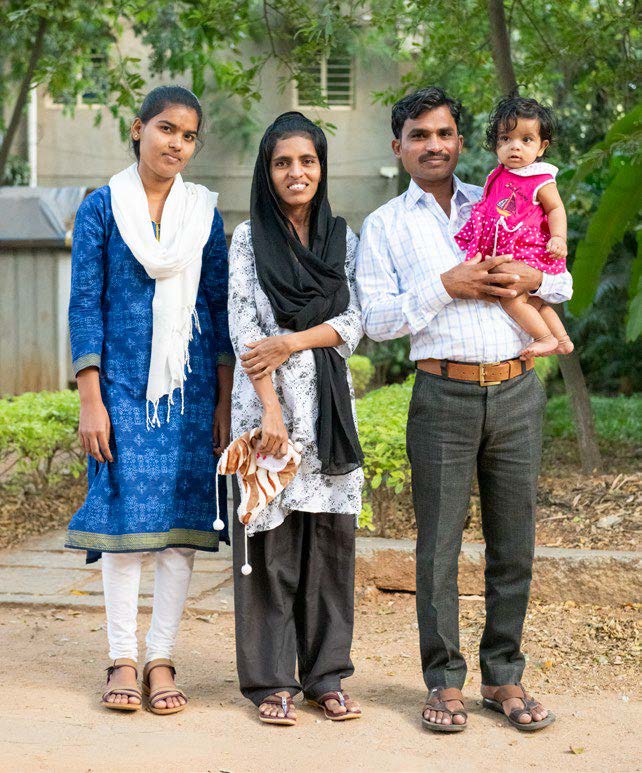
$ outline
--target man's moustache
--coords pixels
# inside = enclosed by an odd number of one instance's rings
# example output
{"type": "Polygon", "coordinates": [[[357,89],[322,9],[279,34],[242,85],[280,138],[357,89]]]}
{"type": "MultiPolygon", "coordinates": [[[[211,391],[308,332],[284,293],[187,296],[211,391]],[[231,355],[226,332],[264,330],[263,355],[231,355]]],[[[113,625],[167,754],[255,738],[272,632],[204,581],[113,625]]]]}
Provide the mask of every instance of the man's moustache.
{"type": "Polygon", "coordinates": [[[450,161],[450,155],[436,154],[425,154],[419,157],[419,163],[429,160],[437,160],[450,161]]]}

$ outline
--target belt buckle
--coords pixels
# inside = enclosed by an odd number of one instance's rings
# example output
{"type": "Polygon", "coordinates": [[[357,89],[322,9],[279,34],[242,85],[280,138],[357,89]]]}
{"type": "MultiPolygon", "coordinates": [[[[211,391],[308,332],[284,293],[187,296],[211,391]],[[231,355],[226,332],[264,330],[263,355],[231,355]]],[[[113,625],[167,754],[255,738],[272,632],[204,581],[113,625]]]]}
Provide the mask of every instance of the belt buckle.
{"type": "Polygon", "coordinates": [[[482,363],[479,364],[479,382],[480,386],[488,386],[499,385],[502,381],[487,381],[485,369],[490,366],[497,366],[501,364],[501,361],[496,361],[498,362],[482,363]]]}

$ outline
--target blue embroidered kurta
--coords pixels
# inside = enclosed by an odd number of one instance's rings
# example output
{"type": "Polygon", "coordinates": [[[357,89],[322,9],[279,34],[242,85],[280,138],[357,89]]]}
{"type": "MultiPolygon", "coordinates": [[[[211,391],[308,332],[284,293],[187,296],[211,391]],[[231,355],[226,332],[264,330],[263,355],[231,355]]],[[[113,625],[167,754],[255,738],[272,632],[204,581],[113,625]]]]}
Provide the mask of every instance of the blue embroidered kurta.
{"type": "MultiPolygon", "coordinates": [[[[191,371],[185,382],[183,415],[178,391],[168,423],[166,396],[158,408],[162,426],[146,430],[146,391],[152,339],[152,300],[156,286],[122,239],[112,213],[109,186],[101,187],[88,196],[77,212],[72,243],[72,268],[69,322],[74,372],[90,365],[98,365],[102,397],[112,424],[110,447],[114,461],[101,464],[89,457],[87,498],[70,522],[65,546],[97,552],[120,552],[158,550],[178,546],[213,551],[218,550],[219,534],[211,528],[216,515],[215,476],[212,429],[217,387],[216,370],[218,362],[234,363],[227,321],[227,250],[221,215],[215,210],[210,237],[203,250],[202,270],[196,305],[200,327],[189,346],[191,371]]],[[[225,515],[225,493],[221,485],[218,498],[225,515]]],[[[219,537],[228,541],[225,532],[219,537]]]]}

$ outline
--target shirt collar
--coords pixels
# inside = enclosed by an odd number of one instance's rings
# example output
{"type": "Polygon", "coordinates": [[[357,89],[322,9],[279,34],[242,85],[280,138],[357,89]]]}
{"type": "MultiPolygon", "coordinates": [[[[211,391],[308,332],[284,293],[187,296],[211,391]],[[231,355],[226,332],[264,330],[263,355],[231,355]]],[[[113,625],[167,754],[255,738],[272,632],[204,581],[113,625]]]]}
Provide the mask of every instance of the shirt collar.
{"type": "MultiPolygon", "coordinates": [[[[405,200],[406,208],[410,209],[423,199],[427,202],[435,202],[433,194],[424,191],[412,178],[405,195],[405,200]]],[[[471,194],[470,186],[464,183],[455,175],[453,175],[453,188],[454,186],[453,198],[454,202],[459,206],[466,203],[473,203],[475,199],[471,194]]]]}

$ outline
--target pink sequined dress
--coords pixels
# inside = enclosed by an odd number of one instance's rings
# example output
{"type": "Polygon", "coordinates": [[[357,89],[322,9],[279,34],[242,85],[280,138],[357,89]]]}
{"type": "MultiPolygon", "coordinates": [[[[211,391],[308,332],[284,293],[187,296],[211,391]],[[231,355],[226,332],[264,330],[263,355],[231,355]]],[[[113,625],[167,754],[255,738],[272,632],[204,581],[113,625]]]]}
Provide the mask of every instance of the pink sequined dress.
{"type": "Polygon", "coordinates": [[[521,261],[547,274],[561,274],[567,269],[565,259],[556,259],[546,251],[546,245],[551,237],[546,215],[537,200],[537,194],[540,188],[554,181],[558,170],[554,165],[543,162],[536,162],[518,169],[509,169],[500,164],[488,176],[481,200],[473,207],[469,221],[454,237],[460,248],[466,251],[466,260],[472,259],[479,252],[484,256],[512,254],[514,260],[521,261]]]}

